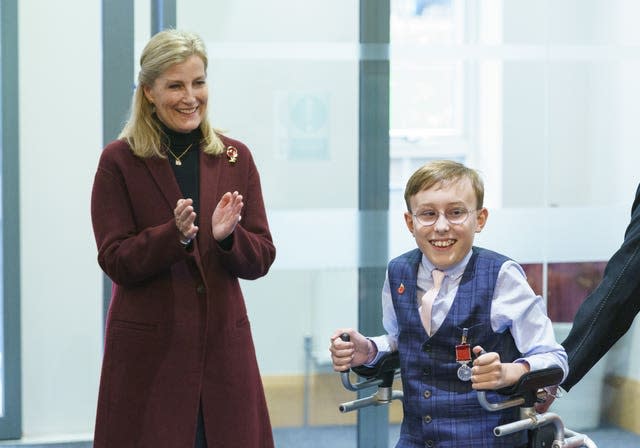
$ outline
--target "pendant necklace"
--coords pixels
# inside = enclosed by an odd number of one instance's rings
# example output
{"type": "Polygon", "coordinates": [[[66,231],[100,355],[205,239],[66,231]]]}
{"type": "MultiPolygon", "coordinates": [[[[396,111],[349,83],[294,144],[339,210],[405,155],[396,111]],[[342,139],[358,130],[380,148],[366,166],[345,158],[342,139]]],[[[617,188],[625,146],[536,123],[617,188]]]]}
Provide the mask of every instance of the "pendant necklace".
{"type": "Polygon", "coordinates": [[[168,146],[167,148],[168,152],[175,158],[175,165],[177,166],[181,166],[182,164],[181,159],[190,149],[193,145],[193,143],[192,142],[178,157],[168,146]]]}

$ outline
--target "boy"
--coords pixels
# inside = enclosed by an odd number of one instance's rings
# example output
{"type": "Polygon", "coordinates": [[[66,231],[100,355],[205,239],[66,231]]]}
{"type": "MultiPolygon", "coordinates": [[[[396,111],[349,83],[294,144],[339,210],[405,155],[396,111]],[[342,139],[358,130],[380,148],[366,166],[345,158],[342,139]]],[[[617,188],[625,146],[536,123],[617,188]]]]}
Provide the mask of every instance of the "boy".
{"type": "Polygon", "coordinates": [[[368,338],[351,329],[339,329],[332,335],[330,348],[334,369],[340,371],[362,364],[373,364],[383,353],[395,350],[400,352],[401,371],[404,394],[403,404],[404,416],[397,448],[452,447],[515,447],[526,444],[525,432],[497,438],[492,431],[495,426],[517,420],[518,408],[497,412],[487,412],[479,405],[474,389],[496,389],[512,385],[526,372],[556,365],[563,369],[565,377],[568,370],[565,350],[555,340],[542,298],[532,291],[520,266],[503,255],[473,246],[474,234],[482,231],[489,213],[483,206],[484,187],[479,175],[473,170],[453,161],[434,161],[418,169],[408,181],[404,195],[407,208],[404,218],[419,247],[389,262],[382,294],[383,319],[386,335],[368,338]],[[434,301],[431,289],[442,281],[434,301]],[[341,333],[350,334],[350,342],[341,341],[341,333]],[[471,366],[471,346],[477,357],[471,366]]]}

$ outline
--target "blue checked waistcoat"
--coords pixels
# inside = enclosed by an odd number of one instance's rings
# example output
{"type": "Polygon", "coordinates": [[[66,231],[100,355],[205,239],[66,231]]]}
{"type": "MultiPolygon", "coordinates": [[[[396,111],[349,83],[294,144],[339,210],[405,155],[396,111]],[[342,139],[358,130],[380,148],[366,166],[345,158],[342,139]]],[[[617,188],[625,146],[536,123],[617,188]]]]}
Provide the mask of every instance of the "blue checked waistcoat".
{"type": "MultiPolygon", "coordinates": [[[[502,447],[513,447],[526,443],[526,433],[520,433],[509,436],[497,437],[493,435],[493,427],[518,420],[518,407],[496,412],[485,411],[478,402],[477,394],[471,387],[471,383],[458,380],[457,371],[460,365],[455,358],[455,346],[460,343],[463,328],[469,328],[468,341],[471,346],[480,345],[488,352],[499,352],[502,362],[510,362],[521,356],[509,331],[500,334],[493,332],[490,321],[491,303],[498,274],[503,263],[508,260],[505,256],[485,249],[474,247],[470,260],[464,272],[451,308],[440,328],[429,339],[420,320],[417,299],[417,274],[422,254],[417,248],[389,262],[388,273],[393,303],[397,317],[399,333],[398,345],[404,394],[403,405],[404,414],[400,438],[396,448],[453,447],[459,448],[502,447]]],[[[505,398],[488,391],[487,397],[492,403],[505,398]]]]}

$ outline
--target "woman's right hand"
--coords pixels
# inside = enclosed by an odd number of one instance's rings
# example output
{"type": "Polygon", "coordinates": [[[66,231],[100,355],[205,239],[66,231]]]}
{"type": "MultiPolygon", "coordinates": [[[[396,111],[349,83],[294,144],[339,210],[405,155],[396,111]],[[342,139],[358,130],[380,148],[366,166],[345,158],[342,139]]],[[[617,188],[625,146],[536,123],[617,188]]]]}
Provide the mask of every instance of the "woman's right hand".
{"type": "Polygon", "coordinates": [[[181,242],[189,241],[195,238],[198,232],[198,227],[194,225],[196,217],[196,214],[192,205],[193,203],[192,199],[179,199],[175,208],[174,211],[176,226],[178,230],[181,242]]]}

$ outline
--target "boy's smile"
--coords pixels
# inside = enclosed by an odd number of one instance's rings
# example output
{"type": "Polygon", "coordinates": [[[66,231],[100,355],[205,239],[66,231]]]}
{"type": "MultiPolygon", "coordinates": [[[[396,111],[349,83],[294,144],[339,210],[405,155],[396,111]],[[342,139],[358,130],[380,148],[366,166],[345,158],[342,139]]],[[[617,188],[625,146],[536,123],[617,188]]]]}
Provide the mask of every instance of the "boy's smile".
{"type": "Polygon", "coordinates": [[[434,246],[444,248],[448,247],[454,244],[455,244],[455,240],[451,239],[446,239],[448,240],[432,240],[431,242],[434,246]]]}
{"type": "Polygon", "coordinates": [[[411,213],[405,212],[405,219],[407,226],[414,237],[418,246],[426,257],[439,269],[446,269],[453,266],[462,260],[472,248],[475,234],[481,231],[485,224],[489,213],[484,207],[476,211],[476,196],[471,183],[466,177],[448,182],[437,184],[430,188],[419,192],[410,198],[411,213]],[[425,225],[419,221],[429,221],[422,216],[433,216],[435,212],[435,224],[425,225]],[[458,224],[452,224],[446,217],[456,222],[460,220],[454,217],[461,214],[465,216],[464,221],[458,224]]]}

